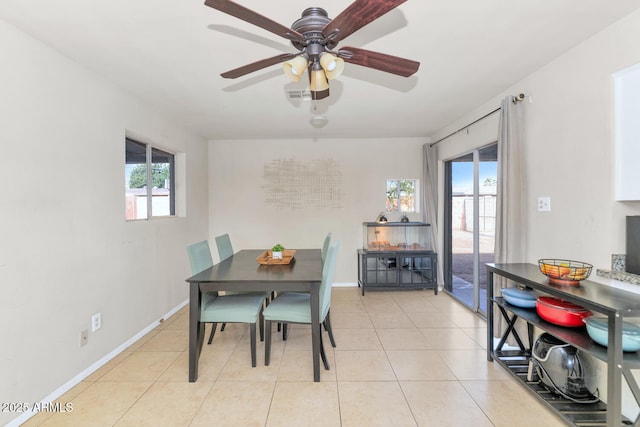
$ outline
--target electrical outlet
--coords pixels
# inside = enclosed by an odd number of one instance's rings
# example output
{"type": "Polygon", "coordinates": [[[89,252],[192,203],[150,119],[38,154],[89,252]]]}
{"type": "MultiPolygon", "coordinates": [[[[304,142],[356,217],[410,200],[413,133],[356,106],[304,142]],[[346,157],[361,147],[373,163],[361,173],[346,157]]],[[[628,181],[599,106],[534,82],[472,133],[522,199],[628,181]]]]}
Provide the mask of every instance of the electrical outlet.
{"type": "Polygon", "coordinates": [[[101,328],[101,313],[96,313],[98,314],[93,315],[91,319],[92,329],[93,333],[101,328]]]}
{"type": "Polygon", "coordinates": [[[550,197],[546,196],[547,197],[538,197],[538,211],[540,212],[551,211],[550,201],[550,197]]]}
{"type": "Polygon", "coordinates": [[[82,347],[88,344],[88,337],[89,333],[88,329],[84,329],[86,330],[82,330],[80,336],[80,347],[82,347]]]}

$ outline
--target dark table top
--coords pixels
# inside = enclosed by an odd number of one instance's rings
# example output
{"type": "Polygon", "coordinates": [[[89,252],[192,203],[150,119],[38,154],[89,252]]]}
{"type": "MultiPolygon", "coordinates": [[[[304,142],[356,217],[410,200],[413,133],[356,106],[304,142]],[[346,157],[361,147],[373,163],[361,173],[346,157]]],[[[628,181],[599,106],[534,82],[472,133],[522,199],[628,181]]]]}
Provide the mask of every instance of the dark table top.
{"type": "Polygon", "coordinates": [[[187,279],[186,282],[213,283],[234,283],[234,289],[242,290],[236,286],[244,282],[248,285],[259,283],[288,282],[306,283],[320,282],[322,278],[321,249],[297,249],[293,260],[288,265],[260,265],[256,259],[265,249],[251,249],[239,251],[229,258],[187,279]]]}

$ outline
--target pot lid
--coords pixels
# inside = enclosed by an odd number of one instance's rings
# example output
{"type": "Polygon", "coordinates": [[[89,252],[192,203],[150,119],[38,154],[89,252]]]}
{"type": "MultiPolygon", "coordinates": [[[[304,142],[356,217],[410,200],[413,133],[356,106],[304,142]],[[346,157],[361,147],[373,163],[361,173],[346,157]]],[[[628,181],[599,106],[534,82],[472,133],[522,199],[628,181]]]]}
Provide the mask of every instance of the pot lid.
{"type": "Polygon", "coordinates": [[[522,289],[516,288],[503,288],[501,290],[503,295],[506,295],[510,297],[517,298],[524,300],[531,301],[536,301],[536,295],[531,291],[527,291],[522,289]]]}

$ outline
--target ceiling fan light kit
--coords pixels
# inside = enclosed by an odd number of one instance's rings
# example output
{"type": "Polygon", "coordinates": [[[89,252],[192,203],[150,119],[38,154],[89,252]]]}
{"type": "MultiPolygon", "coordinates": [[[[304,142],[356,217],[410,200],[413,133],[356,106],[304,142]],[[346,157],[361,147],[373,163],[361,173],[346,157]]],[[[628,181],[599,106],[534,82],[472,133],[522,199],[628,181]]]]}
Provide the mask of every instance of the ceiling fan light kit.
{"type": "Polygon", "coordinates": [[[326,76],[322,68],[321,68],[315,63],[310,71],[310,82],[309,89],[313,92],[325,91],[329,89],[329,84],[326,76]]]}
{"type": "Polygon", "coordinates": [[[340,76],[344,68],[344,60],[332,54],[324,52],[320,56],[320,64],[325,73],[327,79],[332,80],[340,76]]]}
{"type": "Polygon", "coordinates": [[[334,50],[340,41],[356,31],[408,0],[356,0],[337,16],[333,19],[329,18],[327,12],[319,7],[311,7],[304,10],[301,17],[292,24],[289,28],[229,0],[204,0],[206,5],[257,26],[289,40],[299,52],[279,55],[252,63],[220,74],[225,78],[236,78],[282,62],[283,70],[292,82],[298,82],[307,68],[309,73],[309,88],[313,99],[322,99],[329,96],[329,81],[341,76],[346,62],[405,77],[412,75],[418,70],[420,63],[407,59],[381,53],[352,47],[334,50]]]}
{"type": "Polygon", "coordinates": [[[288,76],[290,80],[294,82],[298,82],[303,74],[308,65],[308,61],[303,55],[299,55],[290,60],[283,63],[283,69],[284,73],[288,76]]]}

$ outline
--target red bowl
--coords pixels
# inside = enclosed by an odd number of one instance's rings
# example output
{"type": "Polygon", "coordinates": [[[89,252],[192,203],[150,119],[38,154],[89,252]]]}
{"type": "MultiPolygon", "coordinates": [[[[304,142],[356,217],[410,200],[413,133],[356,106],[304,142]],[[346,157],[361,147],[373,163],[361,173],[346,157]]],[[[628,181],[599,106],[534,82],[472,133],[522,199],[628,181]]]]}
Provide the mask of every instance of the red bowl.
{"type": "Polygon", "coordinates": [[[536,309],[539,316],[543,319],[549,322],[560,326],[573,327],[580,327],[585,325],[583,319],[592,315],[592,312],[580,306],[560,299],[546,296],[538,296],[536,304],[536,309]]]}

